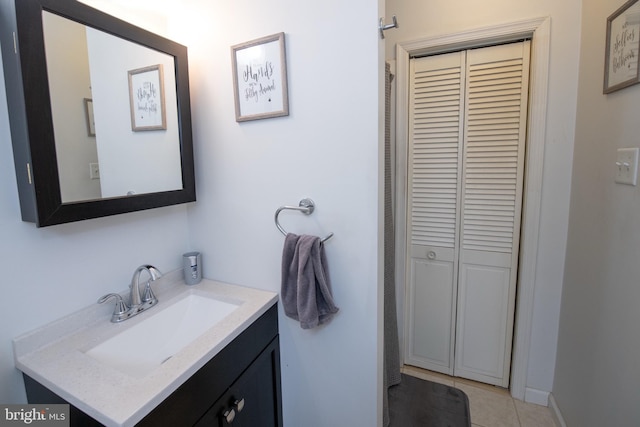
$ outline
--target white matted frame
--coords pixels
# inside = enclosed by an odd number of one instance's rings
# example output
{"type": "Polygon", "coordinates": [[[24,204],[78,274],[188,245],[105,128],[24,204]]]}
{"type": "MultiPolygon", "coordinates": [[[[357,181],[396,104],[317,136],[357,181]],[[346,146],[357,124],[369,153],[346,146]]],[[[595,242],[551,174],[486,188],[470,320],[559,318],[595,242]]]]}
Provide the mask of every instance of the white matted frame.
{"type": "MultiPolygon", "coordinates": [[[[396,109],[397,113],[396,140],[396,164],[397,176],[406,176],[408,148],[409,64],[412,56],[440,53],[520,40],[527,38],[532,39],[530,71],[530,84],[525,185],[519,273],[515,330],[510,391],[514,398],[545,405],[540,397],[527,394],[526,381],[531,336],[540,217],[544,155],[550,47],[550,17],[544,17],[504,25],[494,26],[458,33],[421,39],[397,44],[396,51],[396,76],[397,82],[396,109]]],[[[396,248],[406,248],[406,183],[401,179],[396,179],[397,206],[396,248]]],[[[397,252],[396,265],[406,266],[406,256],[403,250],[397,252]]],[[[404,268],[396,268],[396,283],[405,283],[404,268]]]]}
{"type": "Polygon", "coordinates": [[[283,32],[236,45],[231,47],[236,118],[237,122],[284,116],[289,114],[287,76],[285,44],[285,36],[283,32]]]}
{"type": "Polygon", "coordinates": [[[158,64],[151,66],[145,67],[128,71],[131,119],[132,131],[167,130],[166,119],[164,87],[164,77],[162,64],[158,64]]]}
{"type": "Polygon", "coordinates": [[[93,107],[93,102],[91,98],[84,98],[83,100],[87,131],[88,136],[92,137],[96,137],[95,128],[95,123],[93,107]]]}
{"type": "Polygon", "coordinates": [[[607,19],[607,25],[605,55],[605,67],[603,93],[607,94],[635,84],[640,83],[639,51],[640,45],[640,2],[636,0],[629,0],[607,19]]]}

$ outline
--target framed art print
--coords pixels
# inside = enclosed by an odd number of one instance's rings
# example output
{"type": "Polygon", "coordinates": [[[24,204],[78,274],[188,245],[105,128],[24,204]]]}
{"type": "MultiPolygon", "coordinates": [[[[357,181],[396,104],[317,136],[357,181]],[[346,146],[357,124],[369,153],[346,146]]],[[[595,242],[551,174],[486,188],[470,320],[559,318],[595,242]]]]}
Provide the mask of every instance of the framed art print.
{"type": "Polygon", "coordinates": [[[639,83],[640,79],[638,63],[638,58],[640,42],[640,5],[639,0],[630,0],[622,6],[607,19],[604,84],[603,93],[607,94],[626,87],[639,83]]]}
{"type": "Polygon", "coordinates": [[[289,115],[287,77],[284,33],[278,33],[231,47],[232,58],[236,120],[238,122],[289,115]]]}
{"type": "Polygon", "coordinates": [[[162,64],[151,66],[128,71],[131,117],[132,131],[166,130],[166,118],[164,92],[164,80],[162,64]]]}
{"type": "Polygon", "coordinates": [[[85,119],[87,130],[88,136],[92,137],[96,137],[95,128],[95,122],[93,108],[93,103],[92,99],[88,98],[84,98],[83,101],[84,105],[85,119]]]}

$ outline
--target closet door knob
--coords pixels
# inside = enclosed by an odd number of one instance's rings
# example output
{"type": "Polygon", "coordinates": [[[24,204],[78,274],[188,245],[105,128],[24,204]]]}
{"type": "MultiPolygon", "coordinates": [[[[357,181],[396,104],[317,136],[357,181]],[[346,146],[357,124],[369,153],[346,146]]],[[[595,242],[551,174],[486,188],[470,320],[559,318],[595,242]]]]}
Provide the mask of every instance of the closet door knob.
{"type": "Polygon", "coordinates": [[[245,402],[244,398],[243,398],[239,400],[235,400],[234,405],[238,413],[239,413],[243,410],[245,403],[245,402]]]}
{"type": "Polygon", "coordinates": [[[228,424],[231,424],[235,418],[236,413],[235,412],[233,409],[231,409],[224,412],[223,415],[225,419],[228,424]]]}
{"type": "Polygon", "coordinates": [[[427,258],[431,260],[437,259],[436,258],[436,252],[434,251],[429,251],[427,255],[427,258]]]}

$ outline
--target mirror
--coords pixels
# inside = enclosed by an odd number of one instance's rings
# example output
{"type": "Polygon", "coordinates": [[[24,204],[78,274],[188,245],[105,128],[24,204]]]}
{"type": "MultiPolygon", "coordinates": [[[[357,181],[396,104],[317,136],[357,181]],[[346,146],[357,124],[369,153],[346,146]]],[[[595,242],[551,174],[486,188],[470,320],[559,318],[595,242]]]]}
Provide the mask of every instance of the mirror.
{"type": "Polygon", "coordinates": [[[7,33],[3,32],[3,59],[12,132],[23,219],[43,226],[194,201],[195,197],[186,47],[141,29],[73,0],[15,0],[15,29],[19,62],[4,53],[7,33]]]}
{"type": "Polygon", "coordinates": [[[175,69],[174,58],[166,54],[114,36],[52,13],[45,11],[43,15],[43,26],[48,79],[62,203],[182,189],[177,105],[174,74],[162,71],[175,69]],[[120,52],[116,57],[105,55],[101,52],[120,52]],[[152,125],[143,126],[139,121],[147,119],[152,125]],[[154,67],[145,73],[129,73],[154,67]],[[131,80],[132,75],[142,80],[138,82],[131,80]]]}

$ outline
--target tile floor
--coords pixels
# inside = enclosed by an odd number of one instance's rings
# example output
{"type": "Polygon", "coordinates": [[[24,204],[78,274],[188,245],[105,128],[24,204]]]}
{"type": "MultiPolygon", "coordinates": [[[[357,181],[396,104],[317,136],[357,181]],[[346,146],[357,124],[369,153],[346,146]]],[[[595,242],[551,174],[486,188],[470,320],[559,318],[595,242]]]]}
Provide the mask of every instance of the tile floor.
{"type": "Polygon", "coordinates": [[[512,398],[508,390],[468,380],[449,376],[409,366],[405,366],[401,371],[405,374],[455,387],[465,392],[469,399],[472,427],[556,427],[551,411],[547,407],[523,402],[512,398]]]}

